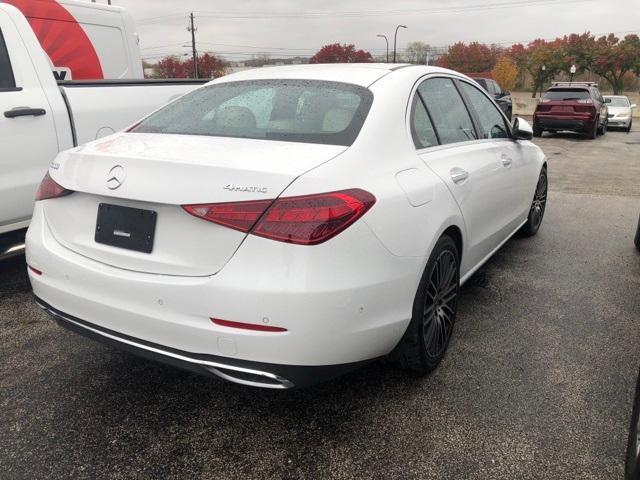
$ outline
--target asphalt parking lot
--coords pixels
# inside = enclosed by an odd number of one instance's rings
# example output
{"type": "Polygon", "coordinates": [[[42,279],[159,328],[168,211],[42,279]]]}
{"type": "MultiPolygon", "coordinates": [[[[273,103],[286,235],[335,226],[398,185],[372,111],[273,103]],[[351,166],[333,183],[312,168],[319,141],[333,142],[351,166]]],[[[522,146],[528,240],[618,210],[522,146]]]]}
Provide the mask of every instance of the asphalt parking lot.
{"type": "Polygon", "coordinates": [[[245,478],[598,479],[622,479],[625,442],[636,375],[640,361],[640,256],[633,247],[633,236],[640,211],[640,126],[633,133],[612,132],[592,142],[567,133],[535,139],[548,156],[551,191],[545,221],[537,237],[511,240],[463,290],[456,329],[447,358],[436,372],[425,378],[414,378],[380,362],[328,383],[300,391],[257,390],[187,373],[140,359],[81,338],[56,326],[32,301],[22,257],[0,263],[0,478],[245,478]]]}

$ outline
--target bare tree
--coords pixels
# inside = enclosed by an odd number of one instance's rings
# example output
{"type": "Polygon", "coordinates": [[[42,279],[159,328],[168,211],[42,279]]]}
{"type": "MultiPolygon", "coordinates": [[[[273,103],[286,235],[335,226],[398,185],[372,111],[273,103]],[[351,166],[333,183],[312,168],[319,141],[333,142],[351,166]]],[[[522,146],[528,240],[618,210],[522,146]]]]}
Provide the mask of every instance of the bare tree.
{"type": "Polygon", "coordinates": [[[405,55],[407,59],[410,63],[421,64],[425,64],[428,55],[431,48],[428,44],[419,41],[415,41],[408,44],[405,50],[405,55]]]}

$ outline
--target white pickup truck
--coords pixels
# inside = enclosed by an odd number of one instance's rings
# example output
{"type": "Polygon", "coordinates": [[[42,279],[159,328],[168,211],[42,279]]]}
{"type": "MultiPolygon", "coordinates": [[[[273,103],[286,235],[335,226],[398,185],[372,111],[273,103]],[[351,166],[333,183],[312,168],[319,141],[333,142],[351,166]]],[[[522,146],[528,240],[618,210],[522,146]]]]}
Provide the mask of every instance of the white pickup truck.
{"type": "Polygon", "coordinates": [[[52,72],[52,65],[23,14],[13,6],[0,2],[0,259],[22,253],[24,230],[30,222],[37,186],[58,152],[107,135],[126,127],[168,102],[204,83],[199,80],[188,81],[170,80],[166,81],[138,80],[57,82],[52,72]]]}

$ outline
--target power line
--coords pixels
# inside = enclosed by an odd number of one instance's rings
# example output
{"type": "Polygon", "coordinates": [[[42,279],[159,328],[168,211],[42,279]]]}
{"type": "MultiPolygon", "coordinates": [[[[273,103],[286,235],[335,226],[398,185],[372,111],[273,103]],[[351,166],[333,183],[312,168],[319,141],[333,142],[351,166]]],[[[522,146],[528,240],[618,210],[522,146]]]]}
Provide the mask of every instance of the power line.
{"type": "MultiPolygon", "coordinates": [[[[226,19],[274,19],[279,18],[283,19],[300,18],[327,18],[331,19],[340,18],[368,17],[398,15],[429,15],[447,13],[458,13],[468,11],[480,11],[531,6],[537,6],[593,2],[597,0],[514,0],[516,1],[487,3],[481,5],[473,4],[434,8],[375,10],[331,12],[310,12],[288,13],[258,12],[247,13],[239,12],[222,12],[200,11],[193,12],[199,17],[226,19]]],[[[180,18],[185,16],[177,13],[175,14],[149,18],[138,20],[139,25],[159,22],[165,20],[180,18]]]]}
{"type": "MultiPolygon", "coordinates": [[[[230,51],[216,51],[217,54],[236,55],[251,55],[266,54],[272,56],[305,56],[305,53],[311,55],[319,50],[320,47],[297,48],[293,47],[278,47],[247,45],[233,44],[224,44],[202,41],[198,41],[199,44],[228,47],[249,48],[254,48],[258,50],[254,52],[246,52],[242,51],[238,52],[230,51]],[[287,54],[281,52],[291,52],[293,53],[287,54]]],[[[527,44],[536,39],[531,39],[527,40],[508,41],[498,42],[480,42],[490,45],[502,45],[527,44]]],[[[603,32],[591,32],[592,35],[597,36],[605,35],[610,33],[617,34],[640,33],[640,30],[623,30],[625,31],[603,32]]],[[[146,47],[142,50],[147,50],[179,46],[187,48],[184,42],[159,46],[146,47]]],[[[449,47],[449,45],[441,45],[439,46],[429,46],[430,51],[441,53],[445,52],[449,47]]],[[[167,50],[165,53],[156,52],[152,55],[145,55],[144,58],[159,57],[176,53],[167,50]]],[[[367,50],[369,52],[381,54],[385,52],[384,48],[375,47],[367,50]]],[[[554,40],[557,36],[553,38],[545,38],[544,40],[549,41],[554,40]]]]}

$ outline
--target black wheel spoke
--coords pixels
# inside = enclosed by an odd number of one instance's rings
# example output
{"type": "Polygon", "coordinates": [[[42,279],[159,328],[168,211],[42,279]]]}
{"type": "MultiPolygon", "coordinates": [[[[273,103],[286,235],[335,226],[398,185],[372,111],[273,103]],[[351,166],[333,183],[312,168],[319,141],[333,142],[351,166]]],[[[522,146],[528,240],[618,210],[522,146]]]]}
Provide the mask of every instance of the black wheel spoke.
{"type": "Polygon", "coordinates": [[[453,327],[456,310],[456,299],[458,292],[458,269],[456,256],[449,250],[443,250],[434,263],[426,292],[423,319],[423,332],[424,344],[427,354],[433,358],[439,357],[447,346],[453,327]]]}

